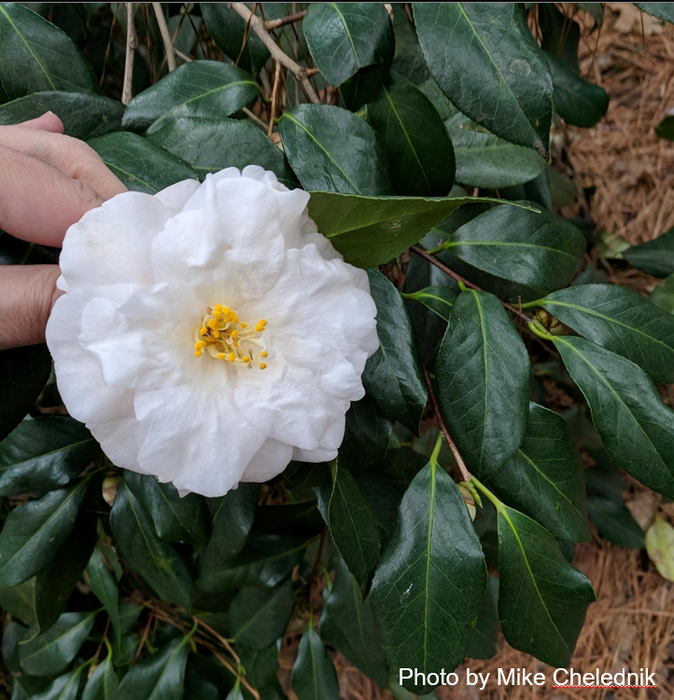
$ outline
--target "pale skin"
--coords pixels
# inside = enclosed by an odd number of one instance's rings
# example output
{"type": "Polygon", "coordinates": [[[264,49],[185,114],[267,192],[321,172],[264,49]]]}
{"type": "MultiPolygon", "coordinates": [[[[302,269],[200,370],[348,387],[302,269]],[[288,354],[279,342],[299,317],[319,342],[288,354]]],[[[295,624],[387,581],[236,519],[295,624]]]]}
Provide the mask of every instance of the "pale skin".
{"type": "MultiPolygon", "coordinates": [[[[89,210],[99,206],[106,200],[127,190],[121,181],[113,175],[93,149],[81,141],[65,135],[62,122],[55,114],[48,113],[38,118],[13,126],[0,126],[0,229],[17,238],[33,243],[60,248],[68,227],[79,220],[89,210]]],[[[0,350],[44,342],[46,324],[55,301],[60,293],[55,287],[60,269],[55,265],[0,265],[0,350]]]]}

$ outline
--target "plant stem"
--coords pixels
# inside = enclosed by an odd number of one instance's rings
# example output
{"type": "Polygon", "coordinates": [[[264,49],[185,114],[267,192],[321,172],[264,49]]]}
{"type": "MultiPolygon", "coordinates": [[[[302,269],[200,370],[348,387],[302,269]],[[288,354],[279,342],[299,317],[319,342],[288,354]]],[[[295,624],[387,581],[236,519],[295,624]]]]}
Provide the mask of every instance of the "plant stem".
{"type": "Polygon", "coordinates": [[[173,44],[163,11],[161,3],[154,3],[153,1],[152,5],[160,32],[161,37],[164,45],[168,66],[168,71],[171,72],[177,68],[175,48],[173,44]]]}
{"type": "Polygon", "coordinates": [[[266,30],[270,31],[275,29],[301,20],[306,14],[308,10],[304,10],[278,19],[264,22],[264,26],[266,30]]]}
{"type": "Polygon", "coordinates": [[[126,3],[127,25],[127,32],[126,55],[121,102],[125,105],[128,105],[132,97],[132,91],[133,69],[135,54],[135,50],[137,47],[137,37],[135,27],[134,3],[126,3]]]}
{"type": "Polygon", "coordinates": [[[503,503],[486,487],[474,476],[471,477],[470,483],[479,491],[489,499],[499,512],[505,511],[505,507],[503,503]]]}

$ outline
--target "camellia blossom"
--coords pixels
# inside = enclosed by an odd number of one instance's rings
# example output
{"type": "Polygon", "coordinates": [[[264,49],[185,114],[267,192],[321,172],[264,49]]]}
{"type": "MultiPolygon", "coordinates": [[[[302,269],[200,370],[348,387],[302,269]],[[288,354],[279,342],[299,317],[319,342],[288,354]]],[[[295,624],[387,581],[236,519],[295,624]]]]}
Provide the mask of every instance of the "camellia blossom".
{"type": "Polygon", "coordinates": [[[233,167],[206,177],[204,184],[188,179],[153,195],[131,192],[120,194],[87,214],[67,231],[61,255],[58,287],[65,292],[55,303],[47,328],[47,341],[53,356],[59,391],[71,415],[86,424],[114,464],[173,483],[182,492],[194,492],[211,497],[222,495],[242,481],[264,482],[282,472],[292,459],[317,463],[334,458],[344,435],[346,410],[364,395],[361,377],[367,358],[377,350],[376,311],[365,272],[344,262],[307,214],[308,194],[300,189],[289,190],[271,173],[250,165],[241,172],[233,167]]]}

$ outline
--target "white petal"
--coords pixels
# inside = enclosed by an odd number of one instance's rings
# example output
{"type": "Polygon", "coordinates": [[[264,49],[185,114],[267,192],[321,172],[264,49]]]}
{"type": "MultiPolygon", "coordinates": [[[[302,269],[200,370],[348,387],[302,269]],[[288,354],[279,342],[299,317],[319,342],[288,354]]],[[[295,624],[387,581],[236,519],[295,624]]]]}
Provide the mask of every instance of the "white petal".
{"type": "MultiPolygon", "coordinates": [[[[91,422],[86,425],[101,446],[103,451],[115,466],[145,473],[140,468],[137,460],[138,454],[138,447],[137,436],[139,424],[134,414],[100,422],[91,422]]],[[[133,409],[133,402],[129,401],[132,409],[133,409]]]]}
{"type": "Polygon", "coordinates": [[[198,180],[189,179],[174,184],[160,191],[154,196],[171,209],[173,215],[179,213],[185,206],[191,197],[194,195],[201,184],[198,180]]]}
{"type": "Polygon", "coordinates": [[[293,448],[289,445],[273,439],[267,439],[255,456],[251,460],[244,471],[241,481],[246,482],[263,483],[273,478],[283,472],[293,457],[293,448]]]}

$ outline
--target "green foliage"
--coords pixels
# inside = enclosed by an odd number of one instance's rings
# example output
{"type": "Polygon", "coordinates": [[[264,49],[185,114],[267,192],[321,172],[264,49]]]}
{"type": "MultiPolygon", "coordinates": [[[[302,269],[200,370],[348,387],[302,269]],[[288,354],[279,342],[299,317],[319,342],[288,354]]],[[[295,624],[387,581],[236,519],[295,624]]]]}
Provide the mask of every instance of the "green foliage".
{"type": "MultiPolygon", "coordinates": [[[[152,195],[184,179],[200,180],[227,167],[263,166],[285,186],[310,191],[309,216],[346,262],[366,270],[377,313],[378,347],[363,372],[364,397],[347,410],[343,444],[330,464],[294,463],[267,485],[243,483],[222,498],[206,499],[111,464],[85,426],[63,415],[47,349],[41,345],[0,351],[0,605],[4,611],[3,660],[12,677],[12,700],[252,700],[284,700],[278,657],[288,631],[301,636],[290,684],[299,700],[339,699],[334,650],[399,698],[432,689],[393,682],[400,666],[449,673],[467,658],[489,658],[497,653],[499,626],[509,644],[553,666],[567,666],[594,593],[589,581],[572,565],[573,543],[589,540],[588,513],[599,536],[623,548],[646,549],[663,572],[670,572],[671,532],[658,519],[645,535],[624,504],[621,468],[646,485],[674,499],[674,415],[654,382],[674,383],[674,229],[645,244],[621,247],[612,265],[624,272],[632,266],[663,280],[648,298],[606,280],[603,253],[595,251],[590,221],[564,219],[558,209],[576,203],[566,144],[549,150],[551,123],[592,127],[607,113],[608,95],[579,72],[580,26],[564,5],[499,3],[416,3],[412,8],[381,3],[245,4],[267,25],[266,45],[238,3],[161,4],[176,49],[177,69],[169,71],[165,44],[152,6],[135,5],[138,42],[132,80],[125,83],[127,16],[124,4],[2,3],[0,7],[0,125],[18,124],[52,110],[63,120],[66,134],[86,141],[127,188],[152,195]],[[546,392],[549,381],[558,384],[576,404],[563,418],[546,392]],[[581,450],[595,465],[582,468],[581,450]]],[[[57,252],[0,234],[0,264],[55,263],[57,252]]],[[[667,4],[640,3],[642,10],[672,22],[667,4]]],[[[602,22],[601,3],[579,3],[580,9],[602,22]]],[[[671,116],[655,132],[671,139],[671,116]]],[[[213,448],[228,457],[226,438],[213,448]]]]}

